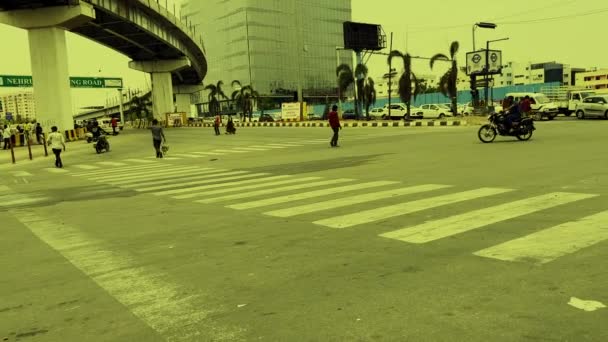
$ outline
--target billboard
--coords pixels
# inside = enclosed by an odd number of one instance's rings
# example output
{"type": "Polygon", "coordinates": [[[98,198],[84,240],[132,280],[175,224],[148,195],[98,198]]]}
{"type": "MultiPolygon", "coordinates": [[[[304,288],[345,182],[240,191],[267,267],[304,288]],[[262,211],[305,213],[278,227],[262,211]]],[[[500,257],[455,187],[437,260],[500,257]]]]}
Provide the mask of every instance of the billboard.
{"type": "Polygon", "coordinates": [[[467,53],[466,64],[466,71],[467,75],[485,75],[486,62],[489,68],[487,74],[500,74],[502,69],[502,51],[496,50],[488,50],[486,55],[486,50],[480,50],[482,51],[471,52],[467,53]],[[488,57],[487,61],[486,60],[486,56],[488,57]]]}

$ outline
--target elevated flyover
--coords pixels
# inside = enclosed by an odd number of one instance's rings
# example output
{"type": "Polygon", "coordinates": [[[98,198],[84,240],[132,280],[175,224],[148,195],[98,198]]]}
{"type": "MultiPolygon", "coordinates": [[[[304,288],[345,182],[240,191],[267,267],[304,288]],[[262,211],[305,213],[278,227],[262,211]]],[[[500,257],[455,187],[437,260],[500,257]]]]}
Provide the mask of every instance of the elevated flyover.
{"type": "Polygon", "coordinates": [[[0,22],[28,30],[32,69],[37,108],[46,108],[37,113],[38,120],[47,128],[53,125],[59,126],[62,130],[69,129],[73,124],[69,86],[68,61],[65,34],[66,30],[88,38],[132,58],[129,66],[134,69],[150,73],[152,77],[152,99],[154,116],[160,118],[174,110],[173,89],[178,89],[184,94],[175,94],[183,103],[186,96],[201,89],[202,82],[207,72],[207,64],[202,37],[155,0],[2,0],[0,4],[0,22]]]}

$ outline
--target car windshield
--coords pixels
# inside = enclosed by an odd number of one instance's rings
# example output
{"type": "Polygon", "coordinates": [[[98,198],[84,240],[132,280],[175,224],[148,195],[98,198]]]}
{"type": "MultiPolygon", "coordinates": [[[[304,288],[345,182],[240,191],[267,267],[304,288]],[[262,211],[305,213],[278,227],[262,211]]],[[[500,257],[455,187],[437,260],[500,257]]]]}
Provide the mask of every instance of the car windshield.
{"type": "Polygon", "coordinates": [[[550,103],[551,101],[547,96],[541,95],[535,97],[537,103],[539,104],[543,104],[550,103]]]}
{"type": "Polygon", "coordinates": [[[608,95],[605,95],[600,97],[602,99],[607,103],[608,103],[608,95]]]}
{"type": "Polygon", "coordinates": [[[584,92],[580,93],[583,99],[584,99],[590,96],[592,96],[595,94],[592,92],[584,92]]]}

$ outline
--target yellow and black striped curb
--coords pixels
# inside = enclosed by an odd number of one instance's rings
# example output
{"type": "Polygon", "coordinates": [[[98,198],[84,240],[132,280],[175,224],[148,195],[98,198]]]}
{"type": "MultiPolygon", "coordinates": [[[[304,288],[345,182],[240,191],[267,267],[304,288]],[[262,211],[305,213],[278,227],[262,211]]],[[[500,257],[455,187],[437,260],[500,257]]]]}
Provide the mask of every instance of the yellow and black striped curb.
{"type": "MultiPolygon", "coordinates": [[[[425,127],[458,126],[463,126],[468,125],[466,121],[455,120],[451,121],[432,121],[392,122],[341,122],[342,127],[425,127]]],[[[235,123],[235,127],[329,127],[329,123],[323,122],[254,122],[250,123],[235,123]]],[[[186,127],[213,127],[213,124],[205,123],[191,123],[186,125],[186,127]]],[[[220,126],[224,127],[226,125],[222,123],[220,126]]]]}

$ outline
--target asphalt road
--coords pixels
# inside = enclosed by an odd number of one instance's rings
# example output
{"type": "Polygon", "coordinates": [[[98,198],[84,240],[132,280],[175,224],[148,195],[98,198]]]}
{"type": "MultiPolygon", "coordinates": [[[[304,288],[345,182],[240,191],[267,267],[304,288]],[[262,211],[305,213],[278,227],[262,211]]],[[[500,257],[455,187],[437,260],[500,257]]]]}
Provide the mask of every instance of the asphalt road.
{"type": "Polygon", "coordinates": [[[212,129],[186,128],[167,130],[170,149],[165,159],[155,160],[149,132],[132,130],[111,138],[112,152],[98,155],[84,142],[70,143],[64,157],[65,170],[55,170],[51,159],[40,156],[11,165],[3,151],[0,187],[0,339],[7,341],[522,341],[607,341],[607,273],[608,243],[608,183],[606,154],[608,121],[565,121],[541,122],[530,142],[500,137],[492,145],[478,142],[475,127],[393,128],[352,128],[341,130],[340,148],[329,148],[330,131],[325,128],[241,128],[235,136],[213,136],[212,129]]]}

